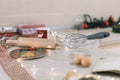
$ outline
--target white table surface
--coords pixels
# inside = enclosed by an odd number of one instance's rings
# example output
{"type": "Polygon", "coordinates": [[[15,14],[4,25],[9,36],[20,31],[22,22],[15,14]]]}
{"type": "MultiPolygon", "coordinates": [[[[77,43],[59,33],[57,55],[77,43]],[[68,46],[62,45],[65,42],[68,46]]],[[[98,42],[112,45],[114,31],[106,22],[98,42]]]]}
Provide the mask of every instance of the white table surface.
{"type": "MultiPolygon", "coordinates": [[[[119,52],[120,52],[120,46],[119,48],[117,47],[113,48],[109,48],[99,49],[101,48],[92,49],[92,54],[91,52],[93,62],[91,66],[87,68],[80,66],[76,66],[78,65],[73,64],[73,60],[71,58],[68,60],[63,60],[65,61],[60,60],[56,60],[52,58],[51,57],[52,52],[50,51],[46,57],[41,58],[33,60],[28,60],[22,61],[20,62],[24,69],[25,68],[28,72],[31,76],[32,76],[37,80],[63,80],[64,77],[68,71],[75,70],[78,72],[87,75],[85,74],[90,74],[94,66],[99,59],[99,58],[104,57],[108,57],[112,56],[113,58],[113,56],[117,57],[120,56],[120,53],[116,53],[119,52]]],[[[8,77],[4,71],[0,65],[0,80],[10,80],[9,75],[8,77]]],[[[103,76],[101,76],[102,79],[100,80],[120,80],[120,76],[118,79],[117,77],[113,75],[112,76],[110,75],[105,76],[107,75],[103,76]]],[[[103,41],[107,41],[108,40],[113,42],[115,41],[109,39],[113,39],[114,38],[110,38],[108,39],[108,38],[103,41]]],[[[115,36],[111,36],[114,37],[115,37],[115,36]]],[[[83,31],[82,33],[84,33],[83,31]]],[[[117,36],[119,35],[115,35],[117,36]]],[[[116,40],[115,38],[114,40],[116,40]]]]}
{"type": "MultiPolygon", "coordinates": [[[[94,66],[99,58],[106,57],[112,57],[110,56],[114,57],[113,56],[117,57],[120,56],[120,54],[111,53],[110,54],[108,50],[108,52],[100,49],[96,49],[95,51],[91,51],[93,52],[91,53],[93,62],[91,66],[87,68],[80,66],[76,66],[78,65],[73,64],[73,60],[71,58],[68,60],[63,61],[59,60],[56,60],[51,57],[52,52],[49,52],[47,56],[42,58],[33,60],[29,60],[21,61],[20,63],[22,64],[23,68],[25,68],[31,76],[32,76],[37,80],[63,80],[64,77],[68,71],[76,70],[78,72],[87,75],[85,74],[90,74],[94,66]]],[[[0,69],[1,72],[0,75],[0,80],[10,80],[10,79],[3,70],[1,66],[0,69]]],[[[120,80],[120,78],[118,78],[115,76],[108,75],[106,76],[101,76],[102,79],[100,80],[112,80],[114,78],[115,78],[114,80],[120,80]]]]}

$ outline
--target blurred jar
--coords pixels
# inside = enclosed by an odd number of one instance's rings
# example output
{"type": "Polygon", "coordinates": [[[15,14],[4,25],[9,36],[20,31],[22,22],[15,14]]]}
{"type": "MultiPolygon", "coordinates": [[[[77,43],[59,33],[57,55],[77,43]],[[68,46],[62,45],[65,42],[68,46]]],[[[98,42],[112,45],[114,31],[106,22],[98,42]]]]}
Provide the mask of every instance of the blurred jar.
{"type": "Polygon", "coordinates": [[[78,17],[74,19],[74,28],[78,30],[84,29],[83,28],[83,19],[80,17],[78,17]]]}

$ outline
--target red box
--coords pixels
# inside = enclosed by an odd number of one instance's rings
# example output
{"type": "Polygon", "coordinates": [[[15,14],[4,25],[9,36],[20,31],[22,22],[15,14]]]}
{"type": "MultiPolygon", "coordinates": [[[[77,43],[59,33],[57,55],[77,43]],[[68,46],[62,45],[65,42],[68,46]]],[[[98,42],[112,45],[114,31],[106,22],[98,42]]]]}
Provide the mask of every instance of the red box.
{"type": "Polygon", "coordinates": [[[37,28],[36,35],[37,38],[45,38],[45,39],[49,37],[49,28],[37,28]]]}
{"type": "Polygon", "coordinates": [[[23,36],[31,36],[35,35],[37,28],[42,28],[46,26],[43,24],[37,24],[35,25],[20,25],[16,28],[18,28],[18,33],[22,35],[23,36]]]}

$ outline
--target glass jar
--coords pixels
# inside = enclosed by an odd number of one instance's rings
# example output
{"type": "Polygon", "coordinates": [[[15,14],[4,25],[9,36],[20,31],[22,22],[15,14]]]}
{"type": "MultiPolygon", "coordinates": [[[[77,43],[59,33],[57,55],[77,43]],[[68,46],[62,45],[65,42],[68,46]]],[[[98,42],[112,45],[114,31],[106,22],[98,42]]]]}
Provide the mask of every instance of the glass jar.
{"type": "Polygon", "coordinates": [[[78,17],[74,19],[75,23],[74,24],[74,28],[78,30],[84,29],[83,28],[83,19],[79,17],[78,17]]]}

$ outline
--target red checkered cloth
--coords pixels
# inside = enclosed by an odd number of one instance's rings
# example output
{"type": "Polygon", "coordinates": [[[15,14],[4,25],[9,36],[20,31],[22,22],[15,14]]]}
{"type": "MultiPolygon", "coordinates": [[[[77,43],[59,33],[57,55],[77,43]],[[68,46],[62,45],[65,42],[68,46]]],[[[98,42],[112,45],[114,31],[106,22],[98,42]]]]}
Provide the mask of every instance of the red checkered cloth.
{"type": "Polygon", "coordinates": [[[7,55],[6,56],[7,52],[6,53],[5,49],[0,49],[2,50],[0,54],[0,63],[4,70],[8,75],[11,79],[12,80],[36,80],[30,75],[29,74],[22,66],[21,68],[21,64],[14,59],[10,57],[7,55]]]}

